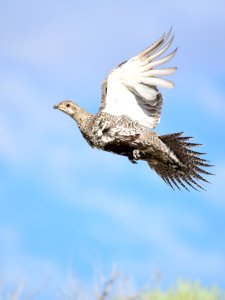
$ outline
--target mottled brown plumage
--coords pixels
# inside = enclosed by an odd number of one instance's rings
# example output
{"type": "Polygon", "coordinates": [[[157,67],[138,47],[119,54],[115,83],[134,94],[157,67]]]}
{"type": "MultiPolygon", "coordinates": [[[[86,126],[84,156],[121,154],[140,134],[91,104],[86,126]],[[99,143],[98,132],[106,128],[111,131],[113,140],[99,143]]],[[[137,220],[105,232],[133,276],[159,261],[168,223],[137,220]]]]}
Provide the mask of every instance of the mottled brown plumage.
{"type": "Polygon", "coordinates": [[[156,87],[161,86],[169,88],[173,87],[173,83],[165,79],[159,78],[156,76],[164,76],[175,72],[176,68],[166,68],[158,69],[154,68],[170,60],[175,55],[176,50],[163,58],[157,60],[155,59],[167,50],[173,41],[173,37],[165,44],[171,32],[169,32],[145,50],[130,60],[121,64],[109,74],[102,84],[102,99],[100,109],[98,113],[94,115],[89,113],[73,102],[65,100],[53,107],[64,112],[75,120],[83,136],[92,148],[93,147],[128,157],[131,162],[134,163],[139,160],[143,160],[147,162],[151,168],[155,170],[162,179],[173,188],[190,187],[194,189],[203,188],[200,182],[209,182],[200,175],[203,174],[210,175],[210,173],[201,168],[210,166],[205,159],[199,158],[203,153],[197,152],[190,149],[199,145],[189,142],[190,137],[183,137],[182,133],[178,133],[160,136],[152,130],[159,122],[162,105],[162,96],[156,87]]]}

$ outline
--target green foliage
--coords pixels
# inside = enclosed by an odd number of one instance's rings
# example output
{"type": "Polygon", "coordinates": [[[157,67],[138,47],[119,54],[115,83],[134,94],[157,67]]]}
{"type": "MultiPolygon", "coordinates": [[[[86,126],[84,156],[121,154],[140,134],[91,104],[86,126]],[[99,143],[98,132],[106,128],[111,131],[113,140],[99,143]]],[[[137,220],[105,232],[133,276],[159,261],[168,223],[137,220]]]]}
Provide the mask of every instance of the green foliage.
{"type": "MultiPolygon", "coordinates": [[[[210,288],[203,287],[199,282],[191,283],[192,282],[179,281],[171,288],[164,290],[157,288],[147,288],[140,290],[136,289],[133,285],[127,278],[122,280],[117,274],[112,274],[109,279],[104,278],[98,282],[96,284],[92,289],[88,289],[81,285],[81,283],[73,275],[70,279],[70,284],[63,290],[60,289],[56,299],[67,300],[87,300],[91,299],[96,300],[225,300],[225,291],[213,286],[210,288]]],[[[45,293],[45,288],[47,287],[42,286],[32,292],[28,292],[28,291],[23,284],[19,283],[18,285],[6,285],[4,286],[0,284],[0,300],[38,300],[45,293]]]]}
{"type": "Polygon", "coordinates": [[[206,288],[202,287],[200,283],[196,282],[197,283],[191,283],[187,282],[179,281],[175,287],[171,288],[166,291],[163,291],[159,289],[154,289],[150,291],[144,292],[140,295],[140,299],[143,300],[225,300],[225,293],[221,291],[216,287],[206,288]]]}

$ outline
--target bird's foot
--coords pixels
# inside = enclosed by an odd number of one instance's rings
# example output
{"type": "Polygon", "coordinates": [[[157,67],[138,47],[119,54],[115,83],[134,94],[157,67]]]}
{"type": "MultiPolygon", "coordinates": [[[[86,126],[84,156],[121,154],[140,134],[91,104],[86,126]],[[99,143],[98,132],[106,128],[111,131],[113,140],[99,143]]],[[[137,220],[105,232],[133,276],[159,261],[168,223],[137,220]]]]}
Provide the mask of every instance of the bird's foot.
{"type": "Polygon", "coordinates": [[[133,150],[132,155],[133,156],[128,157],[131,163],[136,164],[137,164],[136,160],[139,160],[141,158],[140,151],[138,150],[133,150]]]}
{"type": "Polygon", "coordinates": [[[136,161],[137,160],[141,158],[140,151],[138,150],[133,150],[133,157],[136,161]]]}
{"type": "Polygon", "coordinates": [[[133,164],[137,164],[137,162],[133,159],[135,158],[128,157],[129,161],[133,164]]]}

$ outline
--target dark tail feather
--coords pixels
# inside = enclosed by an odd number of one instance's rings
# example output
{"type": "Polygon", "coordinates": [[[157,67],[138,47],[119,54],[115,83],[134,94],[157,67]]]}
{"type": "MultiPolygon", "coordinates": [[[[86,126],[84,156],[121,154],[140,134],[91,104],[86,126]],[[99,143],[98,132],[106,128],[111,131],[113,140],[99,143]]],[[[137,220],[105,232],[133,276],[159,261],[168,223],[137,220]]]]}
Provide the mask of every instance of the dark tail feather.
{"type": "Polygon", "coordinates": [[[153,164],[149,159],[149,166],[155,170],[162,179],[174,189],[174,187],[180,189],[181,186],[187,190],[191,188],[198,190],[198,188],[205,190],[201,184],[204,183],[210,183],[200,174],[209,175],[213,175],[201,168],[204,167],[211,167],[212,165],[208,164],[208,161],[204,159],[199,157],[200,156],[206,154],[189,149],[191,148],[202,145],[189,142],[192,137],[183,137],[181,132],[167,135],[159,136],[162,142],[166,144],[170,149],[171,152],[179,159],[181,163],[179,165],[177,162],[171,163],[171,160],[167,161],[160,160],[153,164]]]}

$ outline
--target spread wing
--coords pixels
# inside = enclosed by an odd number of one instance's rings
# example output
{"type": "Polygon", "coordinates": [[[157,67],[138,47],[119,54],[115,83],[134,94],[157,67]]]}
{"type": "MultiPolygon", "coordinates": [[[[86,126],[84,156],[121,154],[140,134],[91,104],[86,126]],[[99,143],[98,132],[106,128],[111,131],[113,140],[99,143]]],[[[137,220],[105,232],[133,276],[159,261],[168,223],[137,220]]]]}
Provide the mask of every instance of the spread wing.
{"type": "Polygon", "coordinates": [[[173,40],[173,35],[169,40],[171,29],[165,36],[165,34],[158,40],[142,52],[128,61],[121,64],[111,72],[103,82],[102,87],[102,100],[100,110],[116,116],[126,115],[144,125],[150,128],[154,128],[159,122],[163,99],[161,94],[158,90],[158,87],[172,88],[175,85],[170,81],[160,77],[174,73],[176,71],[176,67],[163,68],[156,68],[159,66],[167,62],[175,56],[177,48],[165,57],[158,59],[170,46],[173,40]]]}

